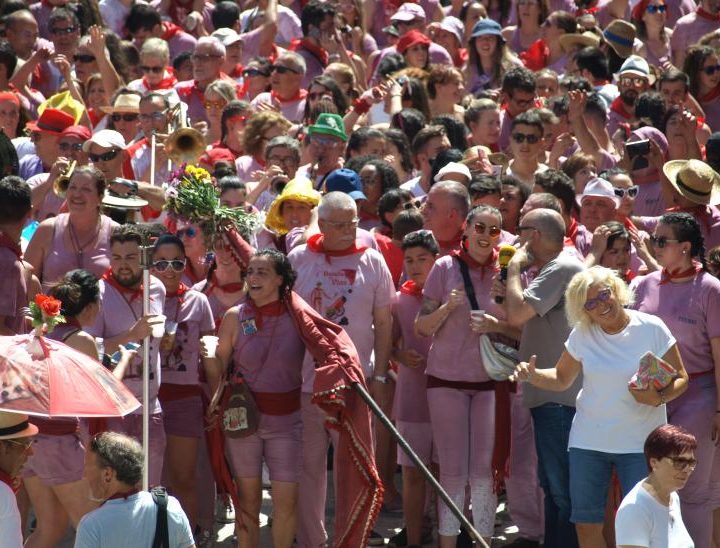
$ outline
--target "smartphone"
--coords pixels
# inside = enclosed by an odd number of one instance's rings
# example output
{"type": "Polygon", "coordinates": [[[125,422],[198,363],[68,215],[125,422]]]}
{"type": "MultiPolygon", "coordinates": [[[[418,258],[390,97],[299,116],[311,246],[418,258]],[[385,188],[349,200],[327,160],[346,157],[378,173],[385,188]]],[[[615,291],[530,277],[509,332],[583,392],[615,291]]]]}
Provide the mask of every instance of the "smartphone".
{"type": "Polygon", "coordinates": [[[641,140],[625,144],[627,154],[632,163],[632,171],[648,168],[649,164],[647,157],[650,151],[650,144],[649,140],[641,140]]]}
{"type": "MultiPolygon", "coordinates": [[[[111,361],[113,365],[117,365],[121,358],[121,354],[118,349],[111,357],[111,361]]],[[[124,345],[123,345],[126,349],[131,350],[135,350],[139,349],[141,345],[133,342],[130,342],[124,345]]]]}

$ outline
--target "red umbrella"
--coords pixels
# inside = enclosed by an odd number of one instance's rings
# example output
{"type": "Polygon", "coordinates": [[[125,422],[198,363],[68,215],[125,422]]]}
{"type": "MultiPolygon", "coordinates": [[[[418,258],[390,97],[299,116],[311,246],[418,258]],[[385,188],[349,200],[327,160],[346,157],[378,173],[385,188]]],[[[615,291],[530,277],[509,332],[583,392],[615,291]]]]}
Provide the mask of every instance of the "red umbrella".
{"type": "Polygon", "coordinates": [[[88,417],[111,416],[124,416],[139,408],[141,404],[126,387],[96,360],[60,342],[31,335],[0,336],[0,410],[48,417],[69,416],[88,417]]]}

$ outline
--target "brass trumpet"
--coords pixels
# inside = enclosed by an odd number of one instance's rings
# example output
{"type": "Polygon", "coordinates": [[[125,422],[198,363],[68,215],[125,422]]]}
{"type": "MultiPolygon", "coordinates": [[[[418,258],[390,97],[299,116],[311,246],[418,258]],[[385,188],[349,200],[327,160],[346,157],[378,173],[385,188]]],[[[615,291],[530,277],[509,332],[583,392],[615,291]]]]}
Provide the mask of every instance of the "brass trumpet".
{"type": "Polygon", "coordinates": [[[54,181],[53,186],[53,190],[56,195],[61,198],[65,198],[66,193],[73,173],[77,163],[74,159],[69,165],[65,171],[54,181]]]}
{"type": "Polygon", "coordinates": [[[201,155],[205,152],[206,146],[205,140],[201,133],[197,130],[192,128],[179,128],[170,135],[165,143],[165,151],[168,157],[176,164],[185,163],[192,164],[196,164],[201,155]]]}

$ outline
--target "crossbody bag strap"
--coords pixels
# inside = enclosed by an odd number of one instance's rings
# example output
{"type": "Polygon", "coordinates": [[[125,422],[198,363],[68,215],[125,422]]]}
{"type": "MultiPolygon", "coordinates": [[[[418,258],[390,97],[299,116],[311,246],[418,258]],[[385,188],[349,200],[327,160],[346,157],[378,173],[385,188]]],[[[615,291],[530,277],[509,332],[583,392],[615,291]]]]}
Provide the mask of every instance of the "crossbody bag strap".
{"type": "Polygon", "coordinates": [[[153,488],[151,492],[153,499],[157,506],[157,511],[156,528],[152,548],[170,548],[167,510],[168,502],[168,494],[164,487],[159,486],[153,488]]]}
{"type": "Polygon", "coordinates": [[[463,280],[465,291],[472,310],[479,310],[479,307],[474,288],[470,277],[469,268],[467,264],[459,257],[455,257],[458,263],[463,280]]]}

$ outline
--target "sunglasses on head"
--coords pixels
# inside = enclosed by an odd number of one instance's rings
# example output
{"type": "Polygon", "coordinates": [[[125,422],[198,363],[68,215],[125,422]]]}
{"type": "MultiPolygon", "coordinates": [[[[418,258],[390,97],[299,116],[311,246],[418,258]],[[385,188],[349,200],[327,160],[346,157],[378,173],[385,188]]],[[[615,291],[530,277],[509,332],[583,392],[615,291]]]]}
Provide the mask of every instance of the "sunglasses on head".
{"type": "Polygon", "coordinates": [[[137,120],[140,114],[134,113],[116,113],[112,114],[112,118],[113,122],[118,122],[123,121],[128,122],[132,122],[137,120]]]}
{"type": "Polygon", "coordinates": [[[591,311],[595,309],[600,304],[609,300],[612,294],[612,290],[609,288],[605,288],[598,292],[596,298],[587,299],[584,305],[584,309],[587,311],[591,311]]]}
{"type": "Polygon", "coordinates": [[[274,65],[272,66],[271,67],[271,72],[277,72],[280,74],[284,74],[289,73],[298,74],[299,72],[292,68],[280,65],[274,65]]]}
{"type": "Polygon", "coordinates": [[[669,239],[664,236],[659,236],[651,235],[649,239],[650,243],[655,247],[661,249],[665,248],[668,243],[679,243],[679,240],[675,239],[669,239]]]}
{"type": "Polygon", "coordinates": [[[164,66],[157,66],[153,67],[144,65],[141,65],[140,68],[142,72],[150,72],[158,74],[160,74],[164,72],[165,68],[164,66]]]}
{"type": "Polygon", "coordinates": [[[666,5],[662,4],[656,5],[651,4],[647,6],[646,11],[651,14],[660,13],[664,13],[668,10],[667,9],[666,5]]]}
{"type": "Polygon", "coordinates": [[[720,71],[720,64],[716,64],[718,65],[704,67],[702,70],[706,75],[711,76],[715,74],[715,72],[720,71]]]}
{"type": "Polygon", "coordinates": [[[626,189],[620,188],[613,188],[614,193],[617,197],[622,198],[627,194],[631,199],[637,196],[639,192],[639,188],[636,184],[626,189]]]}
{"type": "Polygon", "coordinates": [[[185,268],[186,264],[186,260],[159,260],[152,264],[152,268],[160,272],[165,272],[170,268],[176,272],[182,272],[185,268]]]}
{"type": "Polygon", "coordinates": [[[180,238],[186,237],[189,238],[193,238],[197,236],[197,230],[193,227],[186,227],[188,228],[181,229],[177,231],[177,236],[180,238]]]}
{"type": "Polygon", "coordinates": [[[526,141],[530,144],[535,144],[540,141],[541,137],[533,134],[513,133],[511,136],[513,140],[517,143],[522,143],[526,141]]]}
{"type": "Polygon", "coordinates": [[[75,54],[73,57],[73,61],[76,63],[84,63],[86,64],[94,62],[96,60],[95,56],[87,54],[75,54]]]}
{"type": "Polygon", "coordinates": [[[249,78],[261,76],[266,77],[268,77],[270,73],[262,71],[258,69],[254,69],[250,68],[251,69],[247,69],[243,70],[242,74],[244,78],[249,78]]]}
{"type": "Polygon", "coordinates": [[[498,237],[501,233],[501,229],[496,225],[487,226],[481,222],[477,222],[473,224],[474,233],[480,235],[486,233],[492,238],[498,237]]]}
{"type": "Polygon", "coordinates": [[[91,162],[95,163],[99,161],[110,161],[114,159],[119,154],[119,149],[114,149],[102,154],[97,154],[89,153],[88,156],[91,162]]]}

